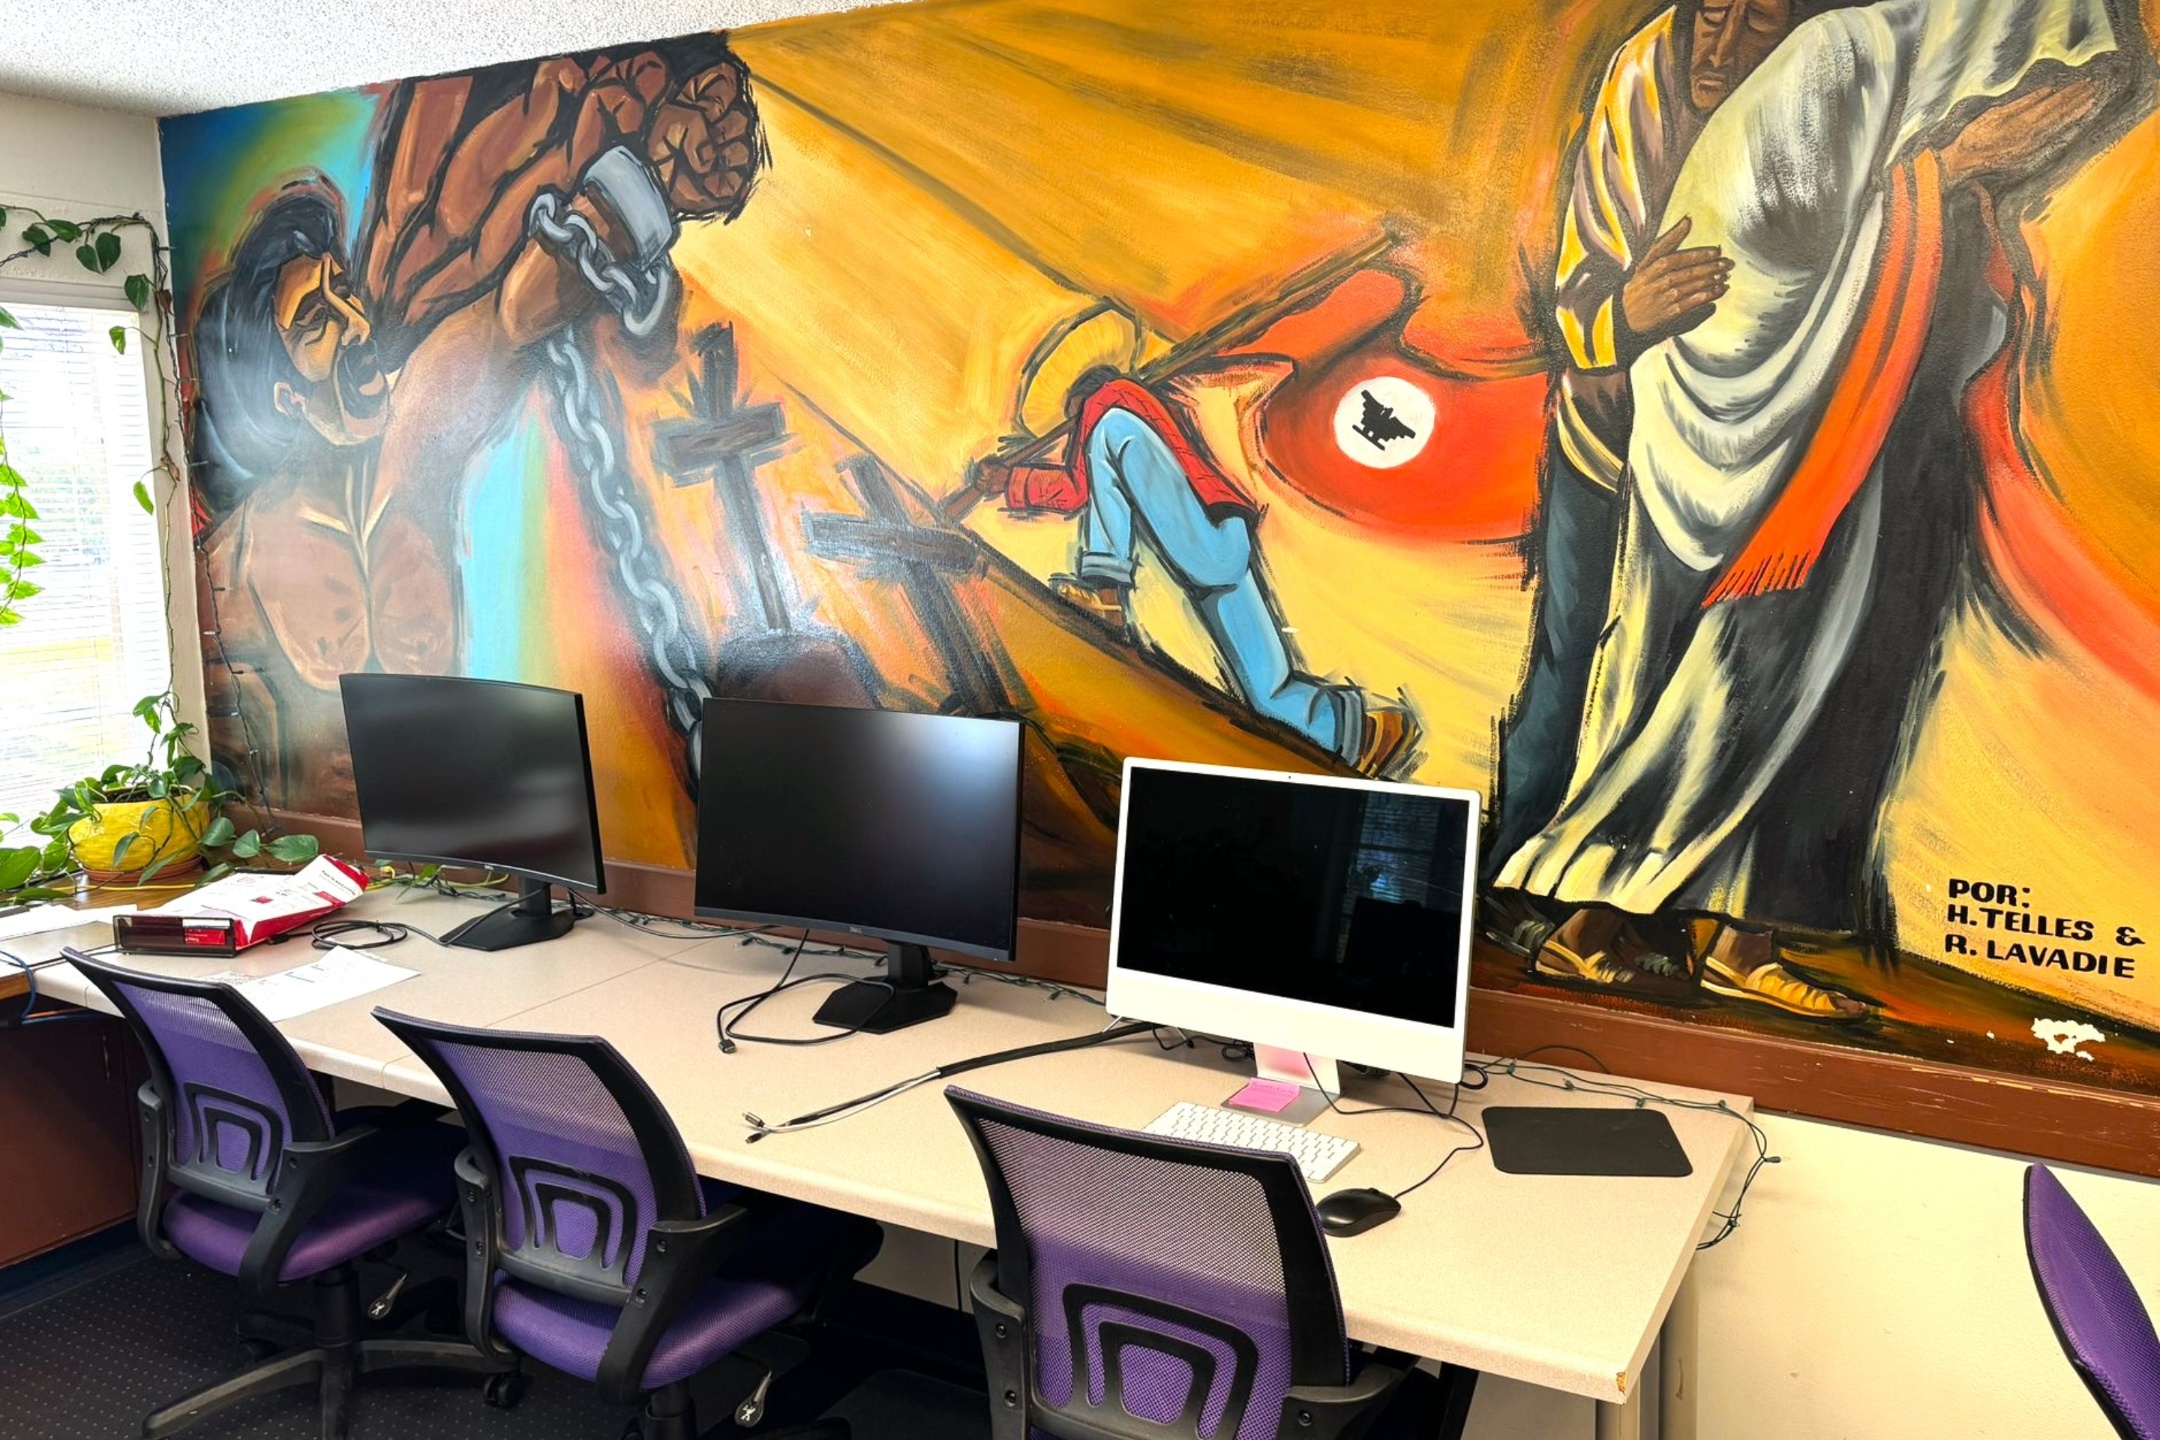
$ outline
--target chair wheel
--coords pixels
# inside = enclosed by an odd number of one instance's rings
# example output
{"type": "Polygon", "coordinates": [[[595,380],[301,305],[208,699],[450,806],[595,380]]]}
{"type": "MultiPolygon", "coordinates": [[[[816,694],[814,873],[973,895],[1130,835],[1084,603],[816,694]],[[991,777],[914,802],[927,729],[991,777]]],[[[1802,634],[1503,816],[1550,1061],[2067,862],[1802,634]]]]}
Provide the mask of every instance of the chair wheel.
{"type": "Polygon", "coordinates": [[[526,1377],[519,1371],[509,1371],[489,1375],[483,1384],[483,1397],[489,1407],[504,1410],[514,1409],[522,1399],[527,1383],[526,1377]]]}

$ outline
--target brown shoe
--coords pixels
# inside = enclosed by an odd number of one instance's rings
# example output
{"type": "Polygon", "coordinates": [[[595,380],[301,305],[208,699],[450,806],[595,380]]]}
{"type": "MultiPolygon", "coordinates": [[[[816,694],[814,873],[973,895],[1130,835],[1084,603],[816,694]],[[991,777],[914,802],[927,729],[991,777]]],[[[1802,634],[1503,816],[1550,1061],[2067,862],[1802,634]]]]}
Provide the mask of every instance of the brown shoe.
{"type": "Polygon", "coordinates": [[[1743,974],[1715,955],[1703,958],[1702,989],[1721,997],[1771,1008],[1803,1018],[1846,1024],[1872,1015],[1871,1007],[1856,998],[1810,983],[1774,959],[1743,974]]]}
{"type": "Polygon", "coordinates": [[[1056,575],[1050,579],[1050,588],[1056,597],[1077,608],[1101,625],[1121,635],[1128,633],[1129,625],[1125,588],[1114,584],[1094,584],[1070,575],[1056,575]]]}
{"type": "Polygon", "coordinates": [[[1421,733],[1418,722],[1409,710],[1388,706],[1368,708],[1364,714],[1360,750],[1355,767],[1362,774],[1377,778],[1386,776],[1409,760],[1421,733]]]}

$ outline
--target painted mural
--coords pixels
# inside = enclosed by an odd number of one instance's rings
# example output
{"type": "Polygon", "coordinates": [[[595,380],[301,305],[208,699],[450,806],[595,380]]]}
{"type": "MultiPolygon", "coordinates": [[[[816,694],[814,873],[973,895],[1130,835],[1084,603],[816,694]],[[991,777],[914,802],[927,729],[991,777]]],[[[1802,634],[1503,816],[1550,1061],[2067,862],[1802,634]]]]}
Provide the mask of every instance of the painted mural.
{"type": "Polygon", "coordinates": [[[1158,5],[1137,0],[949,0],[640,44],[165,121],[164,147],[190,391],[208,667],[220,758],[250,792],[295,812],[352,813],[335,677],[364,668],[517,678],[585,693],[610,854],[664,867],[691,863],[698,703],[714,693],[1014,716],[1027,727],[1026,910],[1040,920],[1105,923],[1121,757],[1137,754],[1467,785],[1488,795],[1479,983],[1965,1063],[2160,1090],[2160,905],[2144,882],[2160,861],[2160,431],[2148,423],[2160,365],[2141,320],[2160,305],[2160,119],[2153,113],[2155,0],[1492,0],[1158,5]]]}

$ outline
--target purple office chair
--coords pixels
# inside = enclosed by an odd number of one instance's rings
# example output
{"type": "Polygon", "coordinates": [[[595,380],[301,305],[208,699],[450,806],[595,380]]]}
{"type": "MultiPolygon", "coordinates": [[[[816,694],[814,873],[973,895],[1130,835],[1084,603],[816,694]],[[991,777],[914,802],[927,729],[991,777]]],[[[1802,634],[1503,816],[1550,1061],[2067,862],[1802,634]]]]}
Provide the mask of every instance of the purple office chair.
{"type": "MultiPolygon", "coordinates": [[[[137,1222],[145,1246],[163,1259],[185,1257],[237,1278],[250,1301],[267,1305],[282,1287],[312,1281],[315,1314],[312,1328],[269,1314],[244,1319],[241,1333],[260,1342],[300,1343],[233,1378],[155,1411],[142,1423],[145,1440],[178,1434],[203,1419],[270,1390],[316,1382],[323,1440],[341,1440],[348,1434],[354,1381],[361,1372],[414,1367],[498,1374],[505,1365],[460,1342],[365,1334],[354,1261],[385,1256],[393,1243],[437,1224],[455,1203],[450,1166],[463,1138],[452,1126],[427,1123],[441,1111],[423,1105],[333,1115],[314,1079],[278,1030],[227,984],[141,974],[69,950],[66,956],[116,1006],[145,1049],[152,1077],[138,1093],[144,1163],[137,1222]]],[[[379,1301],[371,1313],[387,1317],[392,1307],[379,1301]]]]}
{"type": "Polygon", "coordinates": [[[1445,1366],[1438,1385],[1409,1385],[1410,1357],[1384,1353],[1359,1358],[1348,1345],[1329,1255],[1302,1176],[1289,1157],[1084,1124],[951,1087],[946,1093],[969,1132],[985,1173],[995,1218],[997,1248],[976,1270],[970,1285],[989,1378],[993,1440],[1049,1435],[1064,1440],[1343,1440],[1415,1425],[1414,1434],[1460,1440],[1475,1384],[1476,1372],[1445,1366]]]}
{"type": "Polygon", "coordinates": [[[2045,1309],[2067,1356],[2118,1433],[2127,1440],[2160,1440],[2160,1337],[2128,1277],[2104,1238],[2056,1177],[2043,1166],[2027,1169],[2024,1206],[2028,1259],[2045,1309]]]}
{"type": "Polygon", "coordinates": [[[605,1039],[464,1028],[377,1009],[373,1012],[436,1074],[465,1118],[469,1144],[455,1163],[468,1248],[466,1331],[476,1348],[506,1360],[519,1352],[599,1387],[611,1399],[640,1409],[624,1436],[647,1440],[694,1440],[699,1431],[688,1380],[731,1353],[752,1360],[763,1372],[733,1418],[746,1429],[761,1420],[769,1386],[810,1351],[798,1327],[815,1319],[819,1297],[874,1257],[880,1233],[873,1223],[700,1180],[672,1121],[642,1079],[605,1039]]]}

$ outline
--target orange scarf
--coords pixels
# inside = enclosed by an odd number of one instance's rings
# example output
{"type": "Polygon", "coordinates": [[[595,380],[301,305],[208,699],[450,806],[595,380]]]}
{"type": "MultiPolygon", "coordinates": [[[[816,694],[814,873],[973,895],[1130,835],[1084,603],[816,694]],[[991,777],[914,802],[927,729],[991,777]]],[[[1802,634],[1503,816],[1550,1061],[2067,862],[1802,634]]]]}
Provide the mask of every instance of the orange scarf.
{"type": "Polygon", "coordinates": [[[1905,400],[1929,331],[1942,268],[1944,203],[1939,158],[1924,149],[1893,172],[1887,194],[1884,233],[1861,327],[1807,452],[1745,546],[1736,555],[1702,601],[1704,609],[1725,600],[1801,588],[1838,521],[1873,466],[1905,400]]]}

